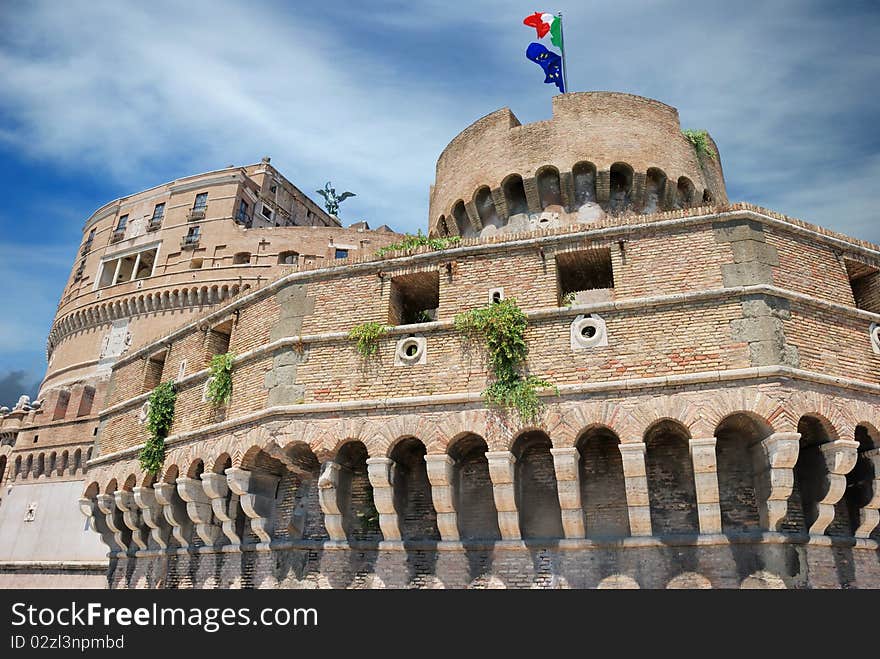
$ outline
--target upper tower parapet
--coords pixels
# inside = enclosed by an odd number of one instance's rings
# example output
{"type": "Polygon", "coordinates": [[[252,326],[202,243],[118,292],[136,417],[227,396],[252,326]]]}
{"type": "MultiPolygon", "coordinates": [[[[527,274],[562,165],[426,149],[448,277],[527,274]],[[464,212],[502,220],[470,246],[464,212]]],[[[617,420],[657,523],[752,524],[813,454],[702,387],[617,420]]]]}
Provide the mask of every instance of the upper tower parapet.
{"type": "Polygon", "coordinates": [[[677,109],[655,100],[622,93],[584,92],[554,96],[552,119],[522,125],[509,108],[500,109],[476,121],[453,139],[438,158],[435,182],[431,189],[429,227],[431,235],[461,235],[467,237],[498,232],[593,221],[607,214],[654,212],[704,203],[728,203],[718,149],[707,134],[707,142],[714,155],[698,154],[690,140],[681,132],[677,109]]]}

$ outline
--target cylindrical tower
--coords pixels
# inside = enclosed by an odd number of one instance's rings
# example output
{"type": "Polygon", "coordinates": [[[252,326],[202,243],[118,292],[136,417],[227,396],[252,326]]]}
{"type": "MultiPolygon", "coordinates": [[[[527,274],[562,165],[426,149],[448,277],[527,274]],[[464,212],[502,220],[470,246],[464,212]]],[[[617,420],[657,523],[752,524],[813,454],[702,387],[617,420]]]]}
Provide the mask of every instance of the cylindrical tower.
{"type": "Polygon", "coordinates": [[[554,96],[552,119],[522,125],[507,107],[481,118],[456,136],[438,158],[435,182],[431,189],[429,226],[431,235],[459,235],[463,237],[592,222],[607,214],[650,213],[703,204],[728,203],[718,149],[708,134],[702,135],[706,149],[698,149],[681,130],[677,110],[658,101],[622,93],[586,92],[554,96]]]}

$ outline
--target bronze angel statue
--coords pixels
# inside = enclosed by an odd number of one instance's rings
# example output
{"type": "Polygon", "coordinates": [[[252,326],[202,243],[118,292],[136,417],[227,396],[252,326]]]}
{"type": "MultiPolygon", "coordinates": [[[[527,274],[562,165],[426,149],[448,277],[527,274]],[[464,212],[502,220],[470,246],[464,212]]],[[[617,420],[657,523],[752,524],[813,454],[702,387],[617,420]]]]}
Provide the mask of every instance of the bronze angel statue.
{"type": "Polygon", "coordinates": [[[329,215],[337,215],[339,210],[339,204],[347,198],[356,196],[355,193],[347,191],[338,196],[336,194],[335,188],[331,187],[331,182],[329,181],[325,184],[325,188],[317,191],[324,199],[324,206],[329,215]]]}

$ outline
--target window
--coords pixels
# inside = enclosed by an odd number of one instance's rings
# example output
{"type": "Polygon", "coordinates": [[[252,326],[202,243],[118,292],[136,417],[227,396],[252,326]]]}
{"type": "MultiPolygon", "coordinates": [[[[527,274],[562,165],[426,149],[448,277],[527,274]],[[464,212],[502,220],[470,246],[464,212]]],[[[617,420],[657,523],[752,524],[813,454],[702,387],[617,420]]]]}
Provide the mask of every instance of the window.
{"type": "Polygon", "coordinates": [[[129,215],[125,214],[120,217],[117,223],[116,231],[123,231],[126,227],[129,215]]]}
{"type": "Polygon", "coordinates": [[[189,266],[190,269],[201,269],[203,266],[203,258],[195,258],[190,261],[189,266]]]}
{"type": "Polygon", "coordinates": [[[63,419],[66,415],[71,393],[67,390],[60,390],[53,415],[53,420],[63,419]]]}
{"type": "Polygon", "coordinates": [[[145,365],[144,386],[144,392],[149,392],[156,388],[161,382],[162,374],[164,367],[167,351],[164,350],[149,357],[145,365]]]}
{"type": "Polygon", "coordinates": [[[206,351],[206,357],[205,366],[209,365],[214,355],[225,354],[229,351],[232,328],[232,320],[228,320],[223,323],[212,327],[208,332],[205,343],[206,351]]]}
{"type": "Polygon", "coordinates": [[[614,287],[610,249],[605,248],[556,254],[556,261],[559,301],[560,306],[569,305],[574,302],[585,303],[602,301],[608,299],[608,290],[614,287]],[[602,291],[584,296],[578,295],[585,291],[602,291]]]}
{"type": "Polygon", "coordinates": [[[74,276],[74,282],[80,281],[83,277],[84,272],[86,264],[86,259],[82,259],[79,264],[74,276]]]}
{"type": "Polygon", "coordinates": [[[272,210],[272,209],[264,204],[261,208],[261,214],[266,218],[271,220],[273,215],[272,210]]]}
{"type": "Polygon", "coordinates": [[[880,313],[880,269],[868,264],[845,259],[845,265],[853,295],[855,306],[860,309],[874,313],[880,313]]]}
{"type": "Polygon", "coordinates": [[[236,218],[238,222],[249,226],[251,222],[251,218],[249,212],[249,204],[243,199],[239,201],[239,206],[237,212],[236,218]]]}
{"type": "Polygon", "coordinates": [[[285,252],[281,252],[278,257],[278,264],[291,265],[297,265],[299,256],[297,252],[293,251],[287,251],[285,252]]]}
{"type": "Polygon", "coordinates": [[[161,221],[164,215],[165,205],[164,202],[155,205],[153,213],[151,220],[153,222],[161,221]]]}
{"type": "Polygon", "coordinates": [[[233,260],[233,264],[236,265],[249,264],[251,260],[251,253],[247,252],[239,252],[234,255],[233,260]]]}
{"type": "Polygon", "coordinates": [[[85,386],[83,389],[77,414],[77,416],[85,416],[91,413],[95,395],[95,388],[91,386],[85,386]]]}
{"type": "Polygon", "coordinates": [[[206,192],[196,194],[195,201],[193,206],[193,210],[204,210],[207,205],[208,193],[206,192]]]}
{"type": "Polygon", "coordinates": [[[99,287],[103,287],[150,277],[152,274],[158,248],[155,247],[102,262],[99,277],[99,287]]]}
{"type": "Polygon", "coordinates": [[[96,232],[96,228],[92,228],[81,250],[81,255],[85,255],[90,249],[94,239],[96,232]]]}
{"type": "Polygon", "coordinates": [[[349,254],[349,250],[348,249],[344,249],[336,248],[335,251],[335,258],[338,259],[343,259],[348,258],[349,254]]]}
{"type": "Polygon", "coordinates": [[[181,245],[182,247],[189,246],[194,246],[198,244],[200,235],[200,226],[193,226],[188,229],[187,235],[184,238],[181,245]]]}
{"type": "Polygon", "coordinates": [[[436,310],[439,305],[439,272],[435,270],[428,272],[421,272],[393,277],[391,283],[389,306],[389,324],[396,325],[430,322],[436,319],[436,310]]]}

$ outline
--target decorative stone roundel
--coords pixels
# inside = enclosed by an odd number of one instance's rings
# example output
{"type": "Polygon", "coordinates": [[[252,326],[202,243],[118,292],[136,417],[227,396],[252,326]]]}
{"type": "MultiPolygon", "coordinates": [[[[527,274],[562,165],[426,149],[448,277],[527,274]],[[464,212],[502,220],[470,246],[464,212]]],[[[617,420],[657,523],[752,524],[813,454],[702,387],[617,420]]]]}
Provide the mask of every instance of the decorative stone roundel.
{"type": "Polygon", "coordinates": [[[608,340],[605,322],[600,316],[594,315],[578,315],[571,325],[571,350],[581,350],[604,346],[608,346],[608,340]]]}
{"type": "Polygon", "coordinates": [[[395,365],[403,366],[407,366],[426,363],[427,341],[426,337],[411,336],[402,339],[397,342],[395,354],[395,365]]]}
{"type": "Polygon", "coordinates": [[[880,326],[876,323],[872,323],[869,329],[869,333],[870,337],[871,345],[874,353],[880,354],[880,326]]]}

